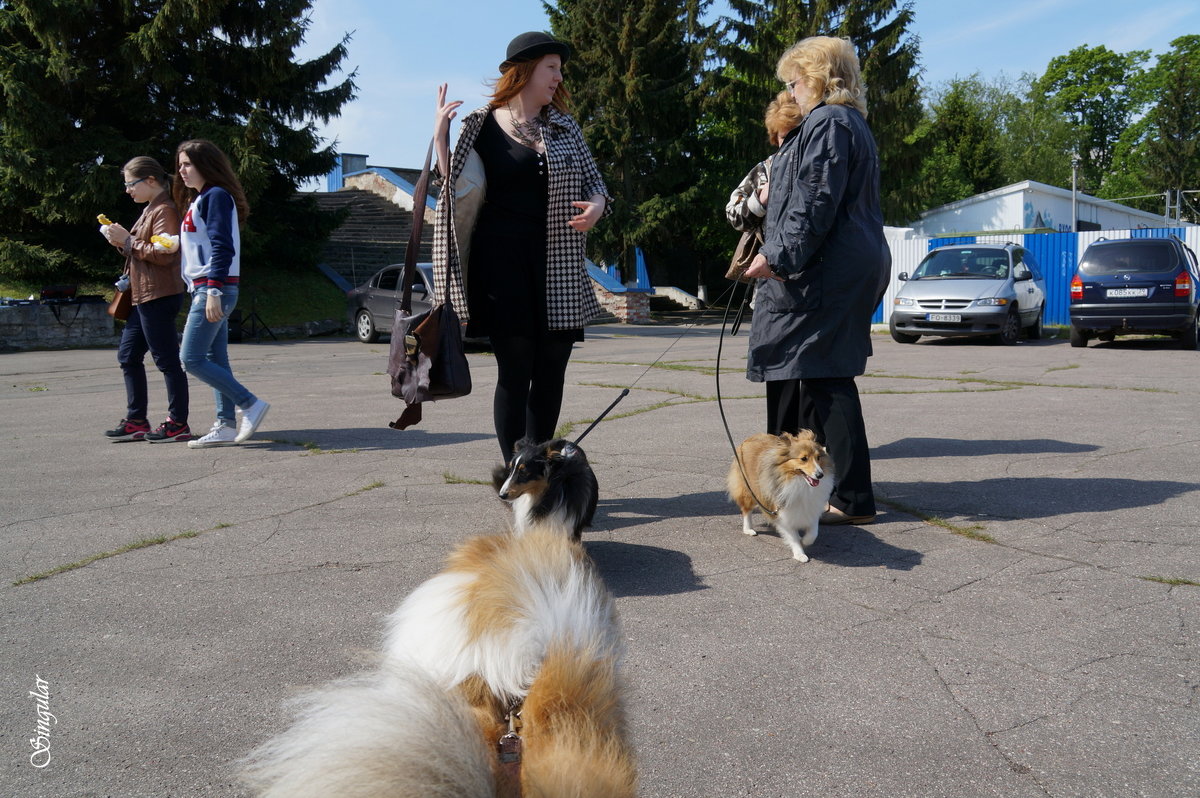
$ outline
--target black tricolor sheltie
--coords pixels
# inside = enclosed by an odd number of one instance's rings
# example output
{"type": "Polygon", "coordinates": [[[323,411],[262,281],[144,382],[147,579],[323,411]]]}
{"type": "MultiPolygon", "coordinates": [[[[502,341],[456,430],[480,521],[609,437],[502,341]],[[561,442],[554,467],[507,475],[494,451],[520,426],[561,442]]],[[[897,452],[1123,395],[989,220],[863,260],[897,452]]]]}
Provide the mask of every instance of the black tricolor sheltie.
{"type": "Polygon", "coordinates": [[[519,535],[536,522],[552,521],[573,530],[574,537],[579,540],[583,528],[591,525],[598,500],[598,484],[584,451],[577,445],[562,438],[539,443],[523,438],[514,445],[514,456],[507,466],[497,466],[493,473],[493,484],[500,498],[512,505],[515,517],[514,528],[519,535]]]}

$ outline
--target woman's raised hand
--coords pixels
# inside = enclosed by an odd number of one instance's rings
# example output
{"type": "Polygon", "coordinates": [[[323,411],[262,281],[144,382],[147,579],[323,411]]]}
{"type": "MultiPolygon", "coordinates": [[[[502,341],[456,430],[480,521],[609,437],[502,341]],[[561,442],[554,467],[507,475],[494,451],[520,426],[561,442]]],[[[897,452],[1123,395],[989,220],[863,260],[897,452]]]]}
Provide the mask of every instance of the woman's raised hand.
{"type": "Polygon", "coordinates": [[[462,105],[463,101],[446,102],[448,84],[444,83],[438,87],[437,96],[437,108],[435,119],[434,137],[438,170],[443,175],[449,175],[449,132],[450,122],[456,117],[458,108],[462,105]]]}

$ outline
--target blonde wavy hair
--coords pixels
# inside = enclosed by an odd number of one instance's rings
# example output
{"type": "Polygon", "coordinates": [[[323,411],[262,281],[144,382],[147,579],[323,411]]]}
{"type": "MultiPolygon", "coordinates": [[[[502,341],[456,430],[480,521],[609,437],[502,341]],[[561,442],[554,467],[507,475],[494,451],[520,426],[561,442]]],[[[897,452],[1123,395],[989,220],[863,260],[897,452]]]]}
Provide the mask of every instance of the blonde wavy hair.
{"type": "Polygon", "coordinates": [[[851,42],[844,38],[819,36],[804,38],[788,49],[778,61],[776,73],[780,80],[786,82],[798,80],[804,83],[820,101],[832,105],[849,105],[867,117],[866,88],[862,82],[859,60],[851,42]]]}
{"type": "Polygon", "coordinates": [[[770,144],[776,147],[780,146],[784,137],[799,124],[802,118],[801,109],[789,91],[785,90],[780,92],[767,106],[764,117],[764,122],[770,144]]]}

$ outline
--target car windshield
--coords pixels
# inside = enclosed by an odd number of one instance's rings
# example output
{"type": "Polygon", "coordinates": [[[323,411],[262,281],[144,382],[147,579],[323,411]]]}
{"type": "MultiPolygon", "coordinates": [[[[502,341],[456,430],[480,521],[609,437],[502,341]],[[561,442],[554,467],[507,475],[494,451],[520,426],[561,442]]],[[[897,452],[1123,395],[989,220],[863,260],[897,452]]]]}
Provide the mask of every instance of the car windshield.
{"type": "Polygon", "coordinates": [[[1162,273],[1172,271],[1176,266],[1174,249],[1169,242],[1143,240],[1094,246],[1088,249],[1079,270],[1088,275],[1099,275],[1129,273],[1162,273]]]}
{"type": "Polygon", "coordinates": [[[931,251],[916,269],[910,279],[1006,279],[1009,271],[1008,256],[1006,250],[988,249],[950,249],[931,251]]]}

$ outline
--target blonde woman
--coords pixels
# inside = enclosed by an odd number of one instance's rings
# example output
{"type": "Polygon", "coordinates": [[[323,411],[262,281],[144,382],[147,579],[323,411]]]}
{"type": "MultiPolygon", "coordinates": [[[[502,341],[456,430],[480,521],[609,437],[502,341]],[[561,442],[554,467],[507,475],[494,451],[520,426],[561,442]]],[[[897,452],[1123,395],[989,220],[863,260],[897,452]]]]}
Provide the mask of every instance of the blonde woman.
{"type": "Polygon", "coordinates": [[[773,160],[770,173],[770,201],[766,208],[763,246],[745,274],[759,280],[749,346],[747,377],[752,381],[767,383],[768,431],[775,434],[811,428],[830,451],[839,478],[821,524],[866,524],[876,517],[865,426],[854,377],[863,373],[871,350],[870,319],[886,284],[890,266],[880,207],[880,173],[876,144],[866,122],[867,110],[858,59],[849,40],[814,36],[796,43],[779,60],[776,73],[798,104],[802,118],[799,126],[788,134],[773,160]]]}
{"type": "Polygon", "coordinates": [[[571,54],[569,46],[542,32],[527,32],[511,40],[489,103],[465,116],[452,156],[448,146],[448,130],[462,101],[446,102],[446,85],[439,87],[435,130],[440,174],[447,176],[444,185],[453,188],[469,157],[479,156],[486,176],[485,200],[472,231],[455,230],[455,191],[443,189],[436,212],[434,271],[439,295],[448,280],[451,298],[470,335],[489,336],[499,369],[493,405],[494,423],[503,459],[510,460],[516,441],[527,437],[539,442],[553,438],[561,405],[567,364],[574,343],[582,340],[584,325],[600,311],[584,266],[586,234],[607,211],[610,197],[576,121],[567,114],[568,94],[561,69],[571,54]],[[470,235],[470,263],[464,263],[456,246],[447,246],[446,225],[454,242],[470,235]]]}

